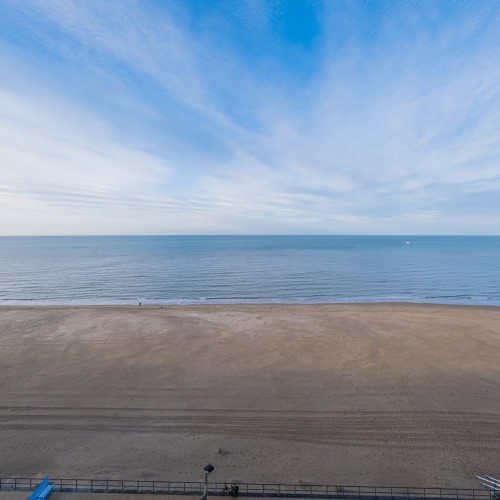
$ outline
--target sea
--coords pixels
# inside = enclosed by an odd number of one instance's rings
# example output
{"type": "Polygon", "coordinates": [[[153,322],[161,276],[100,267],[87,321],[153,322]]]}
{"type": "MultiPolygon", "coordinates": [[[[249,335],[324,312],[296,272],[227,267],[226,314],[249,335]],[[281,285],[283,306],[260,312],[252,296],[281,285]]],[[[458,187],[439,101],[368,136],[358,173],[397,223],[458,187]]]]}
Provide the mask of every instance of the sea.
{"type": "Polygon", "coordinates": [[[71,237],[0,237],[0,305],[64,305],[157,304],[326,303],[406,302],[500,306],[500,237],[494,236],[205,236],[77,236],[71,237]]]}

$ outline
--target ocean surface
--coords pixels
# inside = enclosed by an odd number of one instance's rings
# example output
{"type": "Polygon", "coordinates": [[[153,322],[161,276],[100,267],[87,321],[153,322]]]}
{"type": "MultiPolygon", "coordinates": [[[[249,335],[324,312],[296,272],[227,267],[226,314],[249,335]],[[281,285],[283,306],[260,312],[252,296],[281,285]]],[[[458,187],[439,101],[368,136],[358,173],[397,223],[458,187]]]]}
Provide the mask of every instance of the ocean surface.
{"type": "Polygon", "coordinates": [[[0,305],[133,304],[251,303],[399,302],[420,302],[481,305],[500,305],[500,237],[351,236],[112,236],[108,237],[0,237],[0,305]]]}

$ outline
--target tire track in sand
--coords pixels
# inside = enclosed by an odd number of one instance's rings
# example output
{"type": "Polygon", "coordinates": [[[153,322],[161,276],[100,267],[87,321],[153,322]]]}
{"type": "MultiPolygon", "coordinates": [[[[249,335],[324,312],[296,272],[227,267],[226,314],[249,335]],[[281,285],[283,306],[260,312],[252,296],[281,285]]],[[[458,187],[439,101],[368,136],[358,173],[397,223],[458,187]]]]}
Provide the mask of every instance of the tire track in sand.
{"type": "Polygon", "coordinates": [[[430,450],[440,448],[468,451],[500,451],[500,414],[474,414],[470,412],[398,412],[392,411],[370,412],[311,412],[273,411],[213,410],[203,409],[187,410],[81,407],[0,407],[0,431],[59,432],[105,432],[152,433],[226,436],[236,438],[257,438],[352,447],[373,448],[419,449],[430,450]]]}

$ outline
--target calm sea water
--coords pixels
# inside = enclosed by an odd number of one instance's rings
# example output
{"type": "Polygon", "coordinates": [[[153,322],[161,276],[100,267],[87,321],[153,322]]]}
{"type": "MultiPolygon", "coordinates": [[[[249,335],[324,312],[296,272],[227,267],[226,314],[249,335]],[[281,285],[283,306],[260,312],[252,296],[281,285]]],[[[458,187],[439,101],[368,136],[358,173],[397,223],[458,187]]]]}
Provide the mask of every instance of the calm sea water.
{"type": "Polygon", "coordinates": [[[500,305],[500,237],[302,236],[132,236],[124,237],[0,237],[0,304],[128,304],[141,302],[145,304],[223,303],[258,303],[387,302],[419,302],[500,305]]]}

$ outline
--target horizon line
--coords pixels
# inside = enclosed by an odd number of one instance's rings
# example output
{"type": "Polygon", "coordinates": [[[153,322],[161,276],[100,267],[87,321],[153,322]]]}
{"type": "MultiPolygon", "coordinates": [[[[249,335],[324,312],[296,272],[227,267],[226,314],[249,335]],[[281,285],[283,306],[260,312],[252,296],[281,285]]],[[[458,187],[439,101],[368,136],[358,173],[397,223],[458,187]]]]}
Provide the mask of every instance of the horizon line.
{"type": "Polygon", "coordinates": [[[60,238],[69,237],[73,238],[82,237],[334,237],[428,237],[500,237],[500,234],[439,234],[417,233],[412,234],[408,233],[375,233],[377,234],[361,233],[352,234],[344,233],[324,233],[326,234],[311,233],[261,234],[256,233],[254,234],[237,233],[231,234],[213,234],[207,233],[185,234],[125,234],[56,234],[32,235],[28,234],[22,235],[0,235],[0,238],[60,238]]]}

